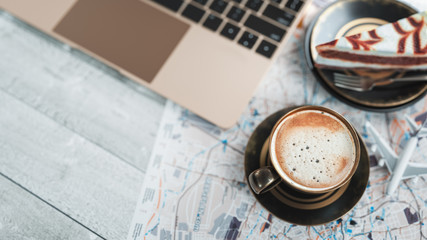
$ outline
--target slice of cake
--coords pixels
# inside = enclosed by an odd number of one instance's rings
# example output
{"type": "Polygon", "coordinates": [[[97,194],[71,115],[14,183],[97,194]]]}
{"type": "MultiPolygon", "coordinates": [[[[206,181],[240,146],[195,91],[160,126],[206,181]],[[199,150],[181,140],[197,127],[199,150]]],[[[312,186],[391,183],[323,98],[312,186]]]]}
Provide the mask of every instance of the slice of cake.
{"type": "Polygon", "coordinates": [[[414,70],[427,69],[427,11],[425,11],[400,20],[396,22],[383,25],[373,30],[345,37],[323,44],[316,46],[318,54],[315,60],[317,67],[324,68],[352,68],[375,69],[410,69],[414,70]]]}

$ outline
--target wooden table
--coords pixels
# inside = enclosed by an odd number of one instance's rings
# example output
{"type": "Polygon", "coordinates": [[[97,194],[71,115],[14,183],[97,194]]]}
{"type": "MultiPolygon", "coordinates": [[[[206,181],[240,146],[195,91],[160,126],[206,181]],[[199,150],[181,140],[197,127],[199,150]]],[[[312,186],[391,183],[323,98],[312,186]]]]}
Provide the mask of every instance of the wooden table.
{"type": "Polygon", "coordinates": [[[6,12],[1,12],[0,19],[0,239],[125,239],[134,211],[165,103],[165,99],[141,86],[119,75],[116,71],[77,51],[68,49],[63,44],[12,18],[6,12]]]}

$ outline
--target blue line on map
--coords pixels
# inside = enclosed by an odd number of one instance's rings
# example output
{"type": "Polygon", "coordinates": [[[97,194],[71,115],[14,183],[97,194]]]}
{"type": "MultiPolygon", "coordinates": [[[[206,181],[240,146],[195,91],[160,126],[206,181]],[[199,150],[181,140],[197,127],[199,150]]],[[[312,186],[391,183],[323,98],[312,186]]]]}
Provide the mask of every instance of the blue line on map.
{"type": "Polygon", "coordinates": [[[294,225],[292,224],[291,224],[284,234],[286,237],[287,234],[294,225]]]}
{"type": "Polygon", "coordinates": [[[258,224],[259,221],[261,216],[262,216],[263,210],[262,208],[256,221],[256,222],[253,227],[250,231],[248,235],[247,234],[246,239],[248,239],[251,234],[252,236],[253,231],[258,224]]]}
{"type": "MultiPolygon", "coordinates": [[[[343,227],[344,231],[347,231],[348,227],[348,225],[352,219],[353,215],[354,217],[355,209],[353,209],[349,215],[349,218],[343,223],[343,227]]],[[[340,229],[341,234],[344,236],[344,234],[340,229]]],[[[338,221],[337,222],[338,224],[338,221]]]]}
{"type": "Polygon", "coordinates": [[[179,192],[168,189],[166,189],[165,192],[171,193],[177,195],[179,195],[179,192]]]}
{"type": "Polygon", "coordinates": [[[366,112],[366,116],[365,114],[366,118],[366,120],[369,121],[371,120],[371,113],[370,112],[366,112]]]}
{"type": "Polygon", "coordinates": [[[352,238],[356,238],[358,236],[365,235],[366,233],[367,232],[362,232],[360,233],[359,233],[352,235],[352,238]]]}
{"type": "Polygon", "coordinates": [[[409,132],[405,132],[404,135],[405,138],[403,139],[407,140],[411,137],[410,136],[409,132]]]}
{"type": "MultiPolygon", "coordinates": [[[[343,224],[342,222],[343,226],[343,228],[344,232],[345,232],[346,232],[348,228],[348,224],[350,220],[349,219],[351,219],[351,217],[348,219],[347,218],[347,222],[346,220],[343,224]]],[[[341,233],[344,237],[344,234],[341,229],[340,231],[341,233]]]]}
{"type": "MultiPolygon", "coordinates": [[[[278,236],[273,234],[273,238],[276,239],[278,239],[278,236]]],[[[286,239],[286,237],[284,235],[283,237],[286,239]]]]}
{"type": "Polygon", "coordinates": [[[167,191],[164,191],[164,195],[162,207],[163,209],[165,206],[165,204],[167,196],[167,191]]]}
{"type": "Polygon", "coordinates": [[[258,116],[259,115],[260,115],[257,109],[254,109],[253,114],[254,117],[258,116]]]}
{"type": "Polygon", "coordinates": [[[382,208],[381,220],[382,218],[384,221],[385,214],[385,210],[386,209],[382,208]]]}
{"type": "MultiPolygon", "coordinates": [[[[368,138],[367,130],[365,124],[364,124],[362,128],[363,128],[363,130],[362,137],[367,138],[368,138]]],[[[371,114],[369,113],[367,113],[365,114],[366,118],[365,122],[370,121],[371,117],[371,114]]]]}
{"type": "Polygon", "coordinates": [[[240,127],[241,130],[245,130],[247,124],[247,120],[244,120],[240,127]]]}
{"type": "Polygon", "coordinates": [[[189,110],[187,109],[186,108],[183,112],[184,113],[180,115],[182,116],[179,118],[181,121],[184,121],[188,118],[189,114],[189,110]]]}
{"type": "MultiPolygon", "coordinates": [[[[190,173],[195,159],[201,155],[203,155],[206,151],[207,150],[202,150],[193,157],[190,161],[188,165],[188,171],[186,173],[183,186],[182,187],[181,192],[183,192],[186,186],[188,178],[190,173]]],[[[213,148],[214,148],[220,144],[222,143],[220,142],[218,142],[218,143],[207,149],[209,150],[213,148]]]]}
{"type": "Polygon", "coordinates": [[[409,190],[415,197],[416,198],[417,198],[423,202],[424,202],[424,198],[423,200],[413,189],[408,186],[404,185],[399,186],[403,189],[409,190]]]}
{"type": "Polygon", "coordinates": [[[390,230],[388,225],[386,225],[387,227],[387,231],[389,234],[390,239],[393,240],[393,238],[392,238],[390,230]]]}
{"type": "Polygon", "coordinates": [[[236,126],[230,129],[225,131],[224,134],[225,138],[226,137],[230,134],[235,132],[239,130],[242,130],[242,125],[244,125],[247,120],[244,120],[244,123],[239,127],[240,126],[236,126]]]}
{"type": "Polygon", "coordinates": [[[315,232],[321,239],[325,240],[326,239],[322,236],[321,235],[313,226],[311,227],[315,232]]]}
{"type": "Polygon", "coordinates": [[[152,226],[154,227],[150,229],[145,233],[145,237],[146,236],[158,226],[160,222],[160,218],[158,216],[156,225],[152,226]]]}
{"type": "Polygon", "coordinates": [[[327,102],[333,99],[334,98],[330,96],[324,99],[324,100],[320,102],[320,105],[323,105],[327,102]]]}
{"type": "Polygon", "coordinates": [[[223,150],[224,154],[226,151],[228,140],[227,139],[220,141],[222,142],[224,146],[223,145],[223,150]]]}
{"type": "Polygon", "coordinates": [[[245,121],[244,119],[240,127],[241,128],[236,129],[239,130],[237,129],[244,130],[245,130],[248,125],[250,128],[250,130],[254,130],[254,123],[251,121],[249,121],[245,119],[245,121]]]}
{"type": "MultiPolygon", "coordinates": [[[[296,225],[290,224],[289,229],[288,227],[287,231],[285,226],[283,236],[285,240],[286,238],[287,233],[292,229],[290,228],[292,228],[296,225]]],[[[276,240],[278,237],[278,236],[273,234],[273,236],[276,240]]]]}
{"type": "Polygon", "coordinates": [[[333,229],[332,230],[332,225],[334,225],[334,223],[332,223],[327,226],[329,229],[330,233],[327,238],[328,239],[332,238],[336,240],[337,240],[333,229]]]}

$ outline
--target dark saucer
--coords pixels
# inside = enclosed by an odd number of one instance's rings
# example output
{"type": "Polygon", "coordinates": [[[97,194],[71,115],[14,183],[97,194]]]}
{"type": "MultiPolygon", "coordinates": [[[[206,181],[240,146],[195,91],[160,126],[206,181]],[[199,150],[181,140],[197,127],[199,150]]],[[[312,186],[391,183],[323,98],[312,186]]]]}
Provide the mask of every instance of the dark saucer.
{"type": "MultiPolygon", "coordinates": [[[[297,225],[318,225],[327,223],[335,220],[344,215],[355,206],[362,196],[366,188],[369,177],[369,157],[364,143],[360,140],[361,150],[361,158],[357,169],[353,177],[349,183],[331,193],[311,195],[303,194],[288,188],[283,182],[269,192],[259,195],[252,192],[259,203],[266,209],[278,218],[297,225]]],[[[255,130],[252,134],[248,142],[245,153],[245,175],[247,179],[251,172],[269,163],[265,156],[267,151],[262,151],[264,144],[268,138],[276,122],[285,114],[296,107],[292,107],[278,111],[265,119],[255,130]]]]}
{"type": "Polygon", "coordinates": [[[413,84],[395,83],[381,87],[374,88],[372,91],[362,92],[353,91],[336,87],[333,80],[333,73],[337,72],[349,75],[367,76],[375,78],[408,76],[416,74],[420,74],[420,72],[408,72],[382,71],[379,73],[357,70],[348,70],[344,71],[319,69],[314,66],[314,60],[317,54],[314,47],[319,44],[324,43],[345,35],[350,35],[410,16],[417,11],[407,5],[396,0],[344,0],[335,2],[322,11],[312,22],[307,30],[304,43],[305,57],[309,67],[321,85],[330,93],[340,100],[354,107],[366,110],[381,112],[394,111],[408,106],[423,98],[427,92],[427,83],[421,83],[413,84]]]}

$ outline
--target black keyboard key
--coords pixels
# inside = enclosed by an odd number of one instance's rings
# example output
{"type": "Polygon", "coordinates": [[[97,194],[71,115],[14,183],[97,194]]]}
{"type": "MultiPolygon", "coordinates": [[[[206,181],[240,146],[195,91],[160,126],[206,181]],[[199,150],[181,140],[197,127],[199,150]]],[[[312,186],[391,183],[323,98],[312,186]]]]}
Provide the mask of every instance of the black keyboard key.
{"type": "Polygon", "coordinates": [[[248,1],[245,6],[255,11],[258,11],[261,6],[263,3],[263,1],[261,0],[248,0],[248,1]]]}
{"type": "Polygon", "coordinates": [[[279,4],[283,1],[281,0],[271,0],[271,1],[276,3],[279,4]]]}
{"type": "Polygon", "coordinates": [[[270,58],[273,54],[277,47],[274,45],[264,40],[263,40],[258,47],[256,51],[258,53],[268,58],[270,58]]]}
{"type": "Polygon", "coordinates": [[[208,0],[193,0],[193,1],[198,3],[202,5],[205,5],[206,4],[208,0]]]}
{"type": "Polygon", "coordinates": [[[183,16],[196,22],[199,22],[201,18],[202,18],[205,13],[205,11],[199,8],[192,5],[193,4],[188,4],[187,6],[182,13],[183,16]]]}
{"type": "Polygon", "coordinates": [[[299,0],[288,0],[288,1],[285,6],[290,9],[295,11],[299,11],[299,10],[303,4],[303,1],[299,0]]]}
{"type": "Polygon", "coordinates": [[[152,0],[155,2],[175,12],[178,11],[181,6],[183,2],[182,0],[152,0]]]}
{"type": "Polygon", "coordinates": [[[263,15],[272,19],[286,26],[290,26],[294,18],[294,16],[293,15],[278,8],[271,5],[268,5],[265,10],[263,14],[263,15]]]}
{"type": "Polygon", "coordinates": [[[243,1],[241,0],[232,0],[237,3],[241,3],[243,1]]]}
{"type": "Polygon", "coordinates": [[[274,40],[278,42],[280,42],[284,35],[285,35],[286,31],[261,19],[253,15],[250,15],[244,24],[245,26],[250,28],[274,40]]]}
{"type": "Polygon", "coordinates": [[[203,25],[213,31],[216,31],[222,22],[222,19],[214,15],[210,14],[207,18],[203,25]]]}
{"type": "Polygon", "coordinates": [[[229,12],[228,11],[227,17],[237,22],[239,22],[242,18],[246,12],[246,11],[243,10],[237,7],[233,6],[229,12]]]}
{"type": "Polygon", "coordinates": [[[225,9],[226,8],[228,3],[223,0],[214,0],[210,6],[210,10],[211,9],[221,14],[225,9]]]}
{"type": "Polygon", "coordinates": [[[232,40],[234,39],[240,30],[240,28],[230,23],[227,23],[221,32],[221,36],[222,35],[232,40]]]}
{"type": "Polygon", "coordinates": [[[242,36],[238,42],[240,44],[250,49],[251,49],[256,42],[258,38],[258,37],[251,33],[245,31],[242,36]]]}

